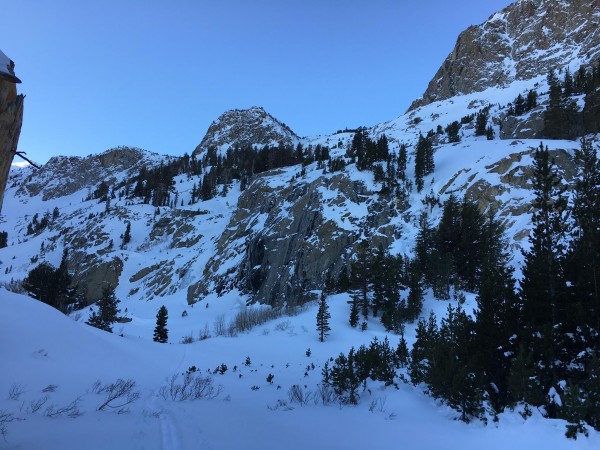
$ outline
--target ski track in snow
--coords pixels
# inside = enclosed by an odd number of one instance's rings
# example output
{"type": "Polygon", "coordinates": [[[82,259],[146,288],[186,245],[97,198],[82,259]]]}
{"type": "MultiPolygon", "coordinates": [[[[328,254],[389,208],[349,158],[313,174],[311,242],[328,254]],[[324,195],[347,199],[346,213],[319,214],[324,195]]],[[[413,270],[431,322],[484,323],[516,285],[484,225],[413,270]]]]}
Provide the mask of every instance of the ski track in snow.
{"type": "Polygon", "coordinates": [[[167,409],[163,408],[159,414],[161,429],[161,441],[163,450],[181,450],[182,448],[180,438],[172,412],[167,409]]]}
{"type": "Polygon", "coordinates": [[[159,405],[155,392],[152,392],[151,396],[146,400],[146,404],[149,410],[158,415],[160,424],[161,450],[183,450],[183,446],[181,444],[181,440],[172,411],[167,408],[163,405],[159,405]]]}

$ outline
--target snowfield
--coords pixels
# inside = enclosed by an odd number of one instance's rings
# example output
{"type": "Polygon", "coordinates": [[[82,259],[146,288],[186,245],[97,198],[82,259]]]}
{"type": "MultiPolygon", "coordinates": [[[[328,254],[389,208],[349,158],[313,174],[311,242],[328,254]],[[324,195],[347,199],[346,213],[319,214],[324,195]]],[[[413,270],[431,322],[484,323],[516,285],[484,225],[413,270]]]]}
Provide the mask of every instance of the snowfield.
{"type": "MultiPolygon", "coordinates": [[[[456,413],[425,395],[420,388],[398,381],[398,389],[370,382],[358,406],[324,405],[316,394],[303,405],[290,401],[288,393],[292,385],[299,385],[304,393],[316,393],[321,380],[321,367],[328,358],[370,341],[375,336],[383,340],[385,332],[379,323],[372,319],[366,332],[348,326],[348,297],[344,294],[329,297],[332,333],[325,343],[318,342],[315,326],[316,306],[312,304],[295,316],[283,316],[235,337],[214,337],[189,344],[159,344],[146,339],[107,333],[75,321],[42,303],[24,296],[0,290],[0,356],[4,369],[0,373],[0,411],[12,414],[14,420],[6,424],[6,436],[0,443],[0,449],[23,449],[245,449],[386,449],[400,446],[415,449],[495,449],[518,448],[576,449],[599,448],[600,439],[597,432],[573,442],[564,438],[564,421],[543,419],[537,412],[525,422],[516,411],[502,414],[498,423],[464,423],[456,420],[456,413]],[[213,380],[214,398],[179,401],[161,395],[161,388],[173,374],[181,374],[196,365],[198,373],[213,380]],[[108,395],[99,388],[119,380],[134,380],[139,398],[120,409],[121,398],[99,412],[108,395]],[[222,374],[212,372],[223,363],[228,367],[222,374]],[[269,374],[273,375],[272,383],[266,382],[269,374]]],[[[239,301],[235,293],[213,301],[204,313],[214,319],[228,309],[225,319],[231,318],[239,301]]],[[[427,315],[432,308],[440,316],[449,303],[429,299],[422,314],[427,315]]],[[[154,324],[147,321],[146,335],[151,336],[154,324]]],[[[474,296],[467,297],[466,309],[473,307],[474,296]]],[[[407,340],[412,344],[414,331],[407,329],[407,340]]],[[[391,345],[397,345],[398,336],[389,335],[391,345]]]]}

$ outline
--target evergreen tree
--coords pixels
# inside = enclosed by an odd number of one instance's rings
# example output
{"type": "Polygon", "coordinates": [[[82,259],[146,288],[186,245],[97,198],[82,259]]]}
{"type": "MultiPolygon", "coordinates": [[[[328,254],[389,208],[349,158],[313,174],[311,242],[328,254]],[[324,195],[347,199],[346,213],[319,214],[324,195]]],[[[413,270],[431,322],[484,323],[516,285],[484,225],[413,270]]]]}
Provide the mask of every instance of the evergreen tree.
{"type": "Polygon", "coordinates": [[[317,330],[319,334],[319,338],[320,342],[324,342],[326,338],[331,330],[329,324],[329,320],[331,317],[327,303],[325,294],[323,292],[320,298],[318,311],[316,320],[317,324],[317,330]]]}
{"type": "Polygon", "coordinates": [[[118,315],[120,311],[118,307],[119,300],[117,299],[113,288],[105,287],[101,299],[97,302],[98,310],[93,312],[86,323],[95,327],[112,333],[112,325],[119,319],[118,315]]]}
{"type": "Polygon", "coordinates": [[[55,269],[51,264],[44,262],[40,264],[30,271],[28,275],[23,282],[22,286],[32,297],[45,303],[55,308],[64,313],[69,312],[73,304],[77,301],[76,290],[72,285],[72,275],[68,272],[67,263],[68,252],[65,247],[59,268],[55,269]]]}
{"type": "Polygon", "coordinates": [[[351,272],[353,293],[352,295],[364,318],[367,319],[369,310],[369,286],[371,279],[369,271],[370,268],[368,248],[368,241],[361,241],[357,246],[357,252],[353,263],[351,272]]]}
{"type": "Polygon", "coordinates": [[[562,82],[560,82],[553,71],[548,74],[549,96],[549,103],[544,115],[544,136],[553,139],[572,139],[581,132],[581,126],[579,122],[577,105],[570,97],[564,94],[562,82]]]}
{"type": "Polygon", "coordinates": [[[129,221],[127,221],[122,243],[121,248],[124,248],[131,240],[131,222],[129,221]]]}
{"type": "Polygon", "coordinates": [[[432,173],[433,173],[434,169],[433,148],[430,139],[420,134],[415,151],[415,182],[419,193],[424,187],[423,177],[432,173]]]}
{"type": "Polygon", "coordinates": [[[2,231],[1,233],[0,231],[0,248],[4,248],[7,247],[8,243],[8,234],[6,231],[2,231]]]}
{"type": "Polygon", "coordinates": [[[529,111],[532,109],[537,106],[537,99],[538,95],[536,90],[533,89],[528,92],[526,100],[526,110],[529,111]]]}
{"type": "Polygon", "coordinates": [[[476,117],[475,136],[482,136],[486,134],[486,129],[488,121],[489,115],[489,108],[484,108],[478,112],[476,117]]]}
{"type": "Polygon", "coordinates": [[[407,156],[407,149],[405,144],[401,144],[399,151],[397,167],[397,176],[399,180],[404,181],[406,180],[407,156]]]}
{"type": "Polygon", "coordinates": [[[580,366],[580,355],[587,354],[589,348],[596,348],[600,343],[600,174],[600,163],[596,155],[596,150],[585,140],[581,141],[581,150],[575,153],[579,169],[578,178],[574,191],[573,224],[570,239],[570,247],[565,258],[565,274],[569,287],[565,303],[564,326],[563,333],[574,338],[565,342],[566,349],[571,356],[565,359],[565,364],[572,368],[568,376],[572,378],[582,378],[582,372],[576,368],[580,366]]]}
{"type": "Polygon", "coordinates": [[[448,136],[448,142],[451,143],[455,143],[460,142],[460,137],[459,133],[460,129],[460,123],[457,121],[451,123],[447,126],[445,130],[448,136]]]}
{"type": "Polygon", "coordinates": [[[48,263],[42,262],[29,272],[22,284],[23,288],[35,299],[54,307],[56,304],[56,293],[54,280],[55,276],[55,268],[48,263]]]}
{"type": "Polygon", "coordinates": [[[69,312],[76,300],[76,290],[72,285],[72,276],[68,269],[68,249],[64,248],[60,264],[54,274],[53,280],[55,293],[56,297],[55,302],[55,307],[65,313],[69,312]]]}
{"type": "Polygon", "coordinates": [[[359,301],[353,293],[352,298],[350,302],[351,306],[349,321],[350,325],[354,328],[358,325],[359,319],[359,301]]]}
{"type": "Polygon", "coordinates": [[[520,93],[515,100],[514,105],[514,113],[516,116],[520,116],[524,114],[525,113],[526,105],[525,100],[520,93]]]}
{"type": "Polygon", "coordinates": [[[533,230],[530,239],[530,250],[524,253],[525,258],[520,293],[523,303],[524,326],[526,335],[524,337],[536,365],[545,369],[540,372],[542,386],[547,390],[557,381],[557,370],[556,363],[562,346],[560,342],[561,334],[560,328],[564,326],[565,291],[564,260],[566,232],[565,228],[567,203],[563,193],[564,189],[561,179],[556,169],[554,162],[550,160],[548,149],[541,145],[534,153],[534,173],[533,184],[535,196],[533,205],[535,209],[532,219],[533,230]]]}
{"type": "Polygon", "coordinates": [[[163,305],[159,310],[156,317],[156,325],[154,330],[153,341],[161,343],[168,343],[168,330],[167,328],[168,312],[167,308],[163,305]]]}
{"type": "Polygon", "coordinates": [[[507,381],[510,365],[509,355],[515,352],[511,338],[519,332],[519,304],[515,289],[515,283],[509,261],[508,244],[504,235],[504,226],[490,214],[487,219],[484,229],[483,238],[484,244],[487,250],[483,258],[477,298],[477,306],[474,325],[476,342],[474,356],[476,363],[483,375],[485,385],[488,389],[490,403],[496,411],[500,411],[509,403],[507,381]]]}

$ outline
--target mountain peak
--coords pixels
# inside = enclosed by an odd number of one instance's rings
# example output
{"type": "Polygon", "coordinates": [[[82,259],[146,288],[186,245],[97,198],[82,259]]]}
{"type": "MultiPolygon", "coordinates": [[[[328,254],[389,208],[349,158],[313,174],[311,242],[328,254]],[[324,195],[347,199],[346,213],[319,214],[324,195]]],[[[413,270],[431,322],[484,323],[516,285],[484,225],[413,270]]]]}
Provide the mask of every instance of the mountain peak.
{"type": "Polygon", "coordinates": [[[200,144],[194,150],[193,155],[197,155],[210,147],[227,147],[237,145],[241,146],[252,145],[276,145],[281,142],[289,144],[296,142],[299,138],[287,125],[270,115],[263,107],[254,106],[247,109],[233,109],[222,114],[219,118],[212,122],[200,144]]]}
{"type": "Polygon", "coordinates": [[[423,96],[412,104],[409,110],[437,101],[449,99],[453,96],[479,92],[491,87],[504,87],[517,80],[528,80],[547,73],[553,69],[561,69],[569,65],[573,71],[583,64],[593,63],[600,59],[600,32],[597,26],[600,15],[599,0],[519,0],[493,15],[481,25],[469,27],[459,35],[454,48],[430,82],[423,96]]]}

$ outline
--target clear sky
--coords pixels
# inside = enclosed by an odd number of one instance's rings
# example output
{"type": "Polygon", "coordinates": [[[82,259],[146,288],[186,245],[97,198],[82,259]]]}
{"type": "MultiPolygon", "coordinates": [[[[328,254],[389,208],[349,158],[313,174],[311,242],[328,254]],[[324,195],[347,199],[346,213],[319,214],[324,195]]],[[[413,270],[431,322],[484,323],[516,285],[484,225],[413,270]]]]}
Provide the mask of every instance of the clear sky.
{"type": "Polygon", "coordinates": [[[468,26],[482,23],[494,12],[510,4],[512,0],[213,0],[3,0],[0,49],[16,62],[16,74],[24,82],[17,88],[26,95],[23,127],[19,147],[36,161],[45,162],[54,155],[89,155],[120,145],[136,146],[163,154],[191,153],[213,120],[228,109],[261,106],[302,136],[330,133],[345,127],[368,126],[399,117],[422,92],[456,42],[457,35],[468,26]]]}

